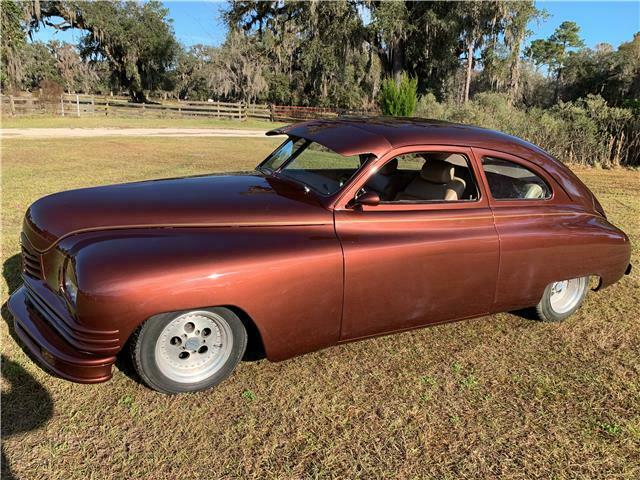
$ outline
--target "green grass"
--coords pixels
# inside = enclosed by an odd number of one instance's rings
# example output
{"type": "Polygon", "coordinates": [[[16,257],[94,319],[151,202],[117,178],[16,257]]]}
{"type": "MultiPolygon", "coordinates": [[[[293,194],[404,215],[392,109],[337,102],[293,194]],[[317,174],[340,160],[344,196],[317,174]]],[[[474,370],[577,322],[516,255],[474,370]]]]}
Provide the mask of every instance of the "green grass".
{"type": "MultiPolygon", "coordinates": [[[[365,478],[640,478],[640,330],[640,287],[638,243],[640,239],[640,174],[636,170],[576,170],[601,200],[611,220],[631,235],[635,273],[609,289],[588,295],[582,310],[562,324],[540,324],[508,313],[344,345],[279,363],[261,362],[242,363],[232,377],[212,391],[173,397],[158,395],[116,369],[111,382],[91,386],[72,384],[49,376],[29,360],[11,337],[7,323],[0,322],[4,360],[2,400],[3,459],[16,478],[80,479],[91,478],[365,478]]],[[[19,285],[17,254],[22,215],[30,203],[45,194],[69,188],[149,178],[252,168],[279,141],[270,139],[200,138],[184,140],[172,138],[100,138],[60,140],[2,141],[2,241],[5,281],[2,300],[19,285]]]]}
{"type": "Polygon", "coordinates": [[[209,128],[250,129],[272,129],[284,124],[254,119],[247,119],[246,121],[219,119],[189,118],[125,118],[98,116],[81,117],[81,118],[69,116],[62,117],[42,116],[35,116],[31,117],[18,117],[14,118],[2,117],[0,127],[5,128],[107,128],[111,127],[128,128],[209,128]]]}

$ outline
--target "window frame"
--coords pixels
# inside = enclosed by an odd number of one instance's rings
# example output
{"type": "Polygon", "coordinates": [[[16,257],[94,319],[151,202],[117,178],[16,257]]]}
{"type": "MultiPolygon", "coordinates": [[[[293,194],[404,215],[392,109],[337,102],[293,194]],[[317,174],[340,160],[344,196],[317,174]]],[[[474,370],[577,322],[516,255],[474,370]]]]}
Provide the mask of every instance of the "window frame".
{"type": "Polygon", "coordinates": [[[485,187],[491,204],[495,204],[507,206],[512,205],[522,205],[523,203],[529,205],[548,205],[551,203],[556,203],[557,193],[560,186],[553,179],[543,168],[532,162],[510,154],[503,152],[486,149],[474,148],[473,150],[476,157],[485,187]],[[528,170],[540,178],[547,186],[551,193],[550,197],[541,199],[513,198],[502,199],[494,197],[491,191],[490,185],[485,173],[483,161],[484,157],[491,157],[500,160],[516,164],[528,170]]]}
{"type": "MultiPolygon", "coordinates": [[[[303,140],[306,144],[310,141],[301,137],[297,137],[289,136],[277,147],[263,160],[256,166],[256,170],[261,171],[265,166],[275,155],[281,151],[288,142],[292,142],[293,145],[299,140],[303,140]]],[[[277,168],[273,169],[270,167],[266,167],[273,173],[277,173],[283,166],[291,161],[293,156],[294,160],[299,153],[300,148],[294,152],[293,151],[292,157],[290,157],[281,163],[277,168]]]]}
{"type": "Polygon", "coordinates": [[[471,147],[448,145],[428,145],[413,145],[392,149],[363,167],[360,171],[344,189],[342,194],[334,204],[334,210],[352,210],[353,208],[350,204],[356,194],[382,166],[399,156],[415,153],[456,153],[465,156],[478,192],[478,198],[474,200],[465,200],[449,201],[441,200],[382,202],[375,206],[361,205],[357,207],[364,211],[389,211],[461,209],[478,208],[487,208],[489,204],[486,193],[486,181],[478,169],[477,159],[471,147]]]}

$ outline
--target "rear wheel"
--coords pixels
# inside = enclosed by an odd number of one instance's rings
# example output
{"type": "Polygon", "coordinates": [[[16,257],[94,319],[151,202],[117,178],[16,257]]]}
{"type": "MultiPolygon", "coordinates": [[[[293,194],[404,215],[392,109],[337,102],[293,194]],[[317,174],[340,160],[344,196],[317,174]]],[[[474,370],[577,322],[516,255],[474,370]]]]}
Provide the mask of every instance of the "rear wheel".
{"type": "Polygon", "coordinates": [[[229,376],[244,354],[247,342],[247,333],[241,320],[231,311],[225,308],[213,308],[156,315],[145,322],[134,335],[131,342],[133,363],[140,377],[150,387],[165,394],[199,391],[213,387],[229,376]]]}
{"type": "Polygon", "coordinates": [[[536,307],[536,309],[539,319],[545,321],[561,321],[573,314],[581,305],[586,295],[589,285],[589,276],[554,282],[547,286],[540,301],[536,307]]]}

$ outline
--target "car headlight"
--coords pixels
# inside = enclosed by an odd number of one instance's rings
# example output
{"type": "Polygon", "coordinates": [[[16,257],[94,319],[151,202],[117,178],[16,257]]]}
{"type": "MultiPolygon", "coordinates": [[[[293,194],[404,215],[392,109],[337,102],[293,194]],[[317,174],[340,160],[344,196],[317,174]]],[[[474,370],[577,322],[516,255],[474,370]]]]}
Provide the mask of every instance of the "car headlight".
{"type": "Polygon", "coordinates": [[[75,271],[73,263],[70,259],[67,259],[63,273],[63,278],[62,284],[64,292],[68,299],[75,305],[77,298],[78,291],[77,282],[75,271]]]}

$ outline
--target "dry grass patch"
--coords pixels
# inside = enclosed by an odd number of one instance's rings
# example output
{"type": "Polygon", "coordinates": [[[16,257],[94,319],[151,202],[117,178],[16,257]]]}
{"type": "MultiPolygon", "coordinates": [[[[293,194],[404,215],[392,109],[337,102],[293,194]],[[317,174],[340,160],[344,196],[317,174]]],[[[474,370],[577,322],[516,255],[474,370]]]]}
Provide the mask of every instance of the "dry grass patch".
{"type": "MultiPolygon", "coordinates": [[[[636,246],[640,238],[640,173],[632,171],[576,170],[602,202],[611,220],[626,230],[633,243],[634,274],[607,290],[589,294],[583,308],[564,324],[540,324],[508,313],[340,346],[277,364],[264,361],[241,364],[235,374],[214,391],[168,398],[147,389],[118,370],[110,383],[91,386],[75,385],[46,375],[26,357],[10,336],[10,327],[2,321],[3,361],[2,435],[6,463],[16,478],[82,479],[87,478],[381,478],[640,478],[640,332],[640,260],[636,246]]],[[[219,138],[193,139],[126,139],[7,141],[3,142],[3,270],[9,291],[19,285],[17,256],[21,217],[29,203],[48,193],[70,188],[139,179],[252,168],[278,140],[219,138]]]]}

